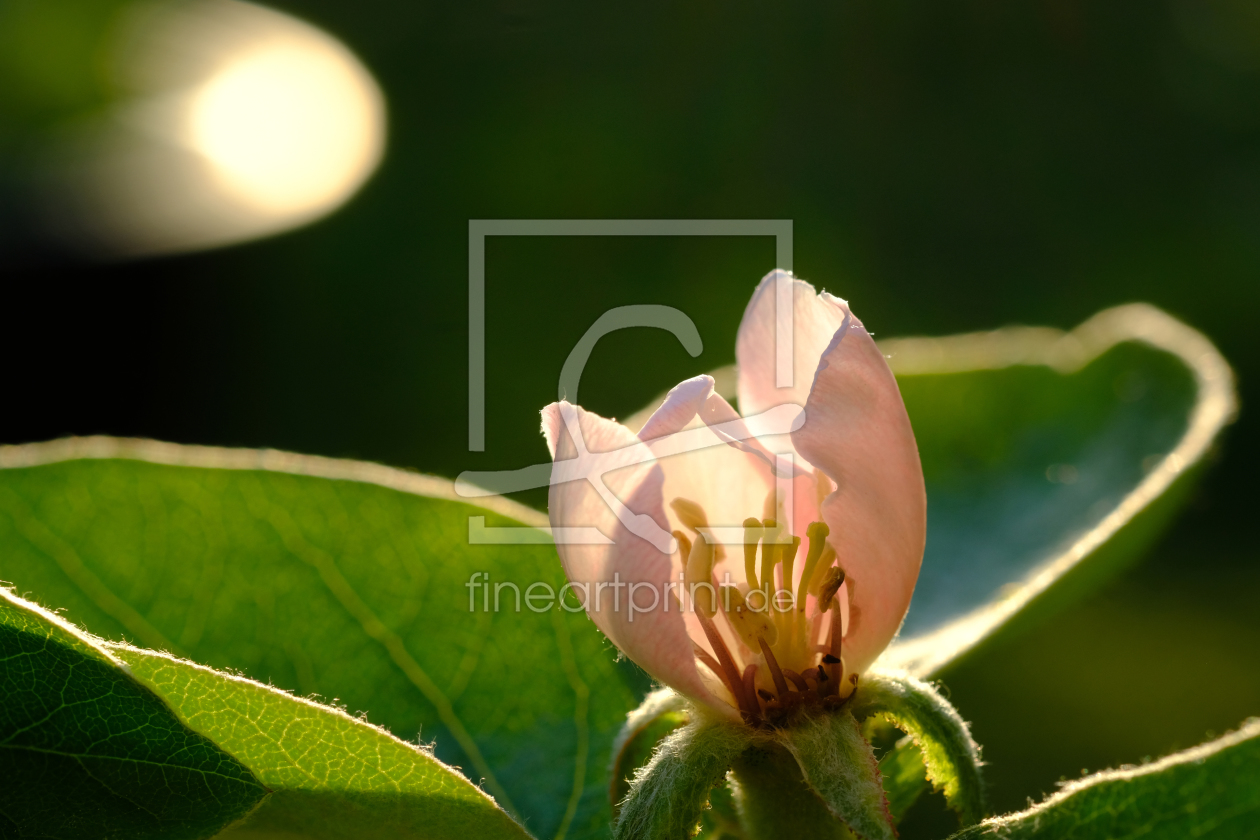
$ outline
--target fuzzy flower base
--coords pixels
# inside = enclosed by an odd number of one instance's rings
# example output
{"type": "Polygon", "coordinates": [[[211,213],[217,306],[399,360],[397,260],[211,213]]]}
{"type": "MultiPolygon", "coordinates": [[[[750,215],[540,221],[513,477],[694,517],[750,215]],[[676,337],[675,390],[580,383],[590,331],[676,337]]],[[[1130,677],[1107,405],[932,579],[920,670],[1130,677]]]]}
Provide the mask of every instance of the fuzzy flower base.
{"type": "Polygon", "coordinates": [[[923,786],[923,777],[903,774],[885,780],[865,730],[883,720],[906,732],[920,753],[928,782],[942,792],[965,826],[977,822],[984,814],[979,752],[958,712],[931,686],[904,674],[868,674],[843,707],[813,710],[783,727],[754,727],[732,721],[665,689],[652,695],[629,718],[615,749],[615,778],[634,770],[614,826],[614,840],[649,840],[690,837],[696,832],[714,789],[728,781],[742,831],[755,840],[802,835],[823,838],[861,837],[867,840],[890,840],[897,835],[888,795],[905,800],[905,790],[885,791],[885,784],[923,786]],[[660,739],[646,764],[634,769],[632,754],[642,755],[641,736],[666,719],[685,723],[660,739]]]}

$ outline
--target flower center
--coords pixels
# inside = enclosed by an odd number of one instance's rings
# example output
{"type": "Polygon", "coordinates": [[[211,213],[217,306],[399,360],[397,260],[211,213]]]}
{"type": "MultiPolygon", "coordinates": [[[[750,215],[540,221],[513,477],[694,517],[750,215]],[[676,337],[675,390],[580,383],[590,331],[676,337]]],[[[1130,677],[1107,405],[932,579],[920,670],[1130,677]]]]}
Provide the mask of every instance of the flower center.
{"type": "Polygon", "coordinates": [[[845,629],[840,597],[848,594],[844,574],[828,541],[828,525],[815,521],[806,528],[808,546],[802,566],[796,565],[802,540],[776,518],[746,519],[743,524],[743,582],[732,584],[729,568],[724,574],[725,583],[716,582],[713,566],[726,560],[724,550],[714,539],[702,507],[681,497],[670,504],[693,537],[674,531],[682,553],[686,596],[711,648],[694,645],[698,662],[723,684],[746,721],[757,726],[782,724],[805,708],[838,708],[853,693],[859,675],[846,672],[841,646],[845,629]]]}

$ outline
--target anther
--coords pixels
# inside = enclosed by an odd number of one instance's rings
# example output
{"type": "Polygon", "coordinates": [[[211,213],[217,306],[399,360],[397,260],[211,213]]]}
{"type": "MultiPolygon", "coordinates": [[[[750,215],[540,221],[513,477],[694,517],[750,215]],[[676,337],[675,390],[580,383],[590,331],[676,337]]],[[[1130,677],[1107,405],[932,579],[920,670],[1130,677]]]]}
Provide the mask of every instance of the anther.
{"type": "Polygon", "coordinates": [[[825,653],[823,657],[823,663],[832,665],[839,664],[841,660],[829,653],[825,653]]]}
{"type": "Polygon", "coordinates": [[[771,618],[763,612],[752,609],[747,603],[743,594],[738,588],[730,586],[722,586],[720,602],[729,623],[744,644],[751,650],[758,650],[758,638],[764,638],[773,645],[777,639],[777,629],[771,618]]]}
{"type": "Polygon", "coordinates": [[[808,590],[810,594],[818,596],[825,576],[822,571],[829,568],[835,563],[836,557],[836,553],[830,542],[826,542],[820,559],[819,559],[808,590]]]}
{"type": "Polygon", "coordinates": [[[829,568],[819,588],[820,611],[826,612],[830,607],[836,594],[845,580],[845,572],[837,566],[829,568]]]}
{"type": "Polygon", "coordinates": [[[700,528],[708,527],[707,517],[702,507],[697,503],[681,497],[677,497],[670,502],[670,506],[675,512],[680,522],[690,530],[698,532],[700,528]]]}
{"type": "Polygon", "coordinates": [[[768,702],[774,700],[775,696],[770,692],[764,689],[757,689],[757,693],[763,700],[768,702]]]}

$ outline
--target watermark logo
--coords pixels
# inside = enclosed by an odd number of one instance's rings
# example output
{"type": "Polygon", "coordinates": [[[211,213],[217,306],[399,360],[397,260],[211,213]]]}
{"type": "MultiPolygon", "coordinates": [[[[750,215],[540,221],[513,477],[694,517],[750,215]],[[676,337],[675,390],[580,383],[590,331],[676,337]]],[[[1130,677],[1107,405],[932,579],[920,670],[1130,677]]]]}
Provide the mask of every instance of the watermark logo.
{"type": "Polygon", "coordinates": [[[797,608],[797,594],[785,587],[774,591],[755,589],[735,595],[740,591],[728,572],[716,588],[711,582],[686,583],[681,572],[677,580],[657,584],[644,581],[623,581],[619,573],[614,573],[613,580],[590,583],[569,581],[558,589],[544,581],[536,581],[523,588],[513,581],[493,581],[488,573],[474,572],[464,585],[469,591],[468,612],[521,612],[523,608],[541,614],[557,608],[576,613],[589,609],[596,612],[626,612],[628,621],[633,622],[636,616],[657,611],[658,607],[665,612],[695,612],[698,596],[704,596],[710,605],[720,600],[725,614],[731,614],[733,607],[759,614],[788,613],[797,608]]]}
{"type": "MultiPolygon", "coordinates": [[[[465,472],[456,480],[456,493],[467,498],[497,495],[572,481],[588,481],[625,528],[667,554],[677,550],[676,540],[649,516],[631,511],[605,484],[602,476],[614,470],[715,445],[731,445],[766,459],[775,476],[776,494],[790,512],[794,468],[791,454],[770,454],[747,443],[749,439],[791,433],[803,423],[803,408],[783,404],[756,415],[697,429],[684,430],[653,440],[650,448],[642,443],[609,452],[592,453],[586,448],[575,407],[564,404],[561,419],[578,452],[576,458],[505,471],[465,472]]],[[[776,261],[783,270],[775,280],[775,370],[777,387],[792,386],[793,289],[790,274],[792,251],[792,224],[790,220],[469,220],[469,451],[485,451],[485,237],[493,235],[576,236],[729,236],[774,235],[776,242],[776,261]]],[[[702,340],[691,318],[676,308],[660,305],[614,307],[598,319],[571,351],[560,373],[558,399],[576,403],[581,374],[598,340],[612,331],[633,327],[657,328],[671,332],[694,358],[703,350],[702,340]]],[[[567,544],[609,544],[613,541],[594,527],[572,526],[547,529],[487,527],[483,516],[469,518],[469,541],[473,544],[527,544],[548,541],[567,544]]],[[[742,527],[714,527],[705,535],[722,544],[743,544],[742,527]]],[[[662,595],[654,590],[656,609],[662,595]]],[[[558,595],[551,591],[548,608],[558,595]]],[[[470,604],[475,583],[470,580],[470,604]]],[[[531,584],[525,596],[541,584],[531,584]]],[[[540,590],[535,599],[546,599],[540,590]]]]}

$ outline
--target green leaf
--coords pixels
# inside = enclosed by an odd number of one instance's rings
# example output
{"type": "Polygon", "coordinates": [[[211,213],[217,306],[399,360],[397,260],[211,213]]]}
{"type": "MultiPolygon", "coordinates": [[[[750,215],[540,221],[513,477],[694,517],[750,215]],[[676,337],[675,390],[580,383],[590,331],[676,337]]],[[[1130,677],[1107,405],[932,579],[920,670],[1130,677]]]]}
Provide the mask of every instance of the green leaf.
{"type": "Polygon", "coordinates": [[[711,717],[697,711],[692,722],[668,735],[659,745],[649,762],[636,773],[613,830],[613,840],[674,840],[691,837],[695,832],[713,789],[722,782],[735,759],[751,745],[753,730],[745,725],[711,717]]]}
{"type": "Polygon", "coordinates": [[[352,840],[420,838],[528,838],[528,834],[494,803],[492,799],[418,745],[404,743],[383,730],[342,712],[246,679],[223,674],[167,655],[114,644],[109,649],[129,666],[136,678],[170,703],[183,722],[240,760],[272,792],[265,803],[240,824],[219,836],[236,840],[280,834],[299,835],[310,840],[352,840]]]}
{"type": "Polygon", "coordinates": [[[779,731],[779,740],[796,759],[804,779],[821,798],[831,812],[861,838],[868,840],[893,840],[896,835],[875,756],[857,721],[847,709],[808,718],[793,726],[779,731]]]}
{"type": "Polygon", "coordinates": [[[983,783],[981,776],[979,749],[971,737],[967,726],[958,713],[936,690],[926,683],[905,675],[867,673],[859,685],[852,711],[859,720],[874,716],[887,720],[908,734],[921,751],[927,777],[935,789],[942,791],[950,807],[958,813],[964,826],[978,822],[985,814],[983,783]]]}
{"type": "MultiPolygon", "coordinates": [[[[1019,327],[949,337],[888,339],[879,342],[898,380],[920,449],[928,495],[927,548],[913,600],[900,636],[880,660],[883,668],[935,675],[984,644],[997,644],[1098,587],[1139,556],[1183,501],[1212,442],[1237,411],[1233,374],[1214,346],[1201,334],[1149,305],[1135,304],[1102,311],[1072,331],[1019,327]]],[[[733,366],[714,371],[718,393],[733,400],[737,378],[733,366]]],[[[638,429],[660,400],[626,421],[638,429]]]]}
{"type": "Polygon", "coordinates": [[[996,643],[1098,587],[1139,556],[1181,503],[1203,457],[1221,428],[1233,418],[1236,406],[1232,372],[1207,338],[1151,306],[1131,305],[1103,311],[1072,331],[1020,328],[938,339],[901,339],[880,344],[898,377],[921,451],[929,502],[927,548],[915,596],[899,641],[886,654],[883,665],[924,675],[937,672],[981,643],[996,643]]]}
{"type": "Polygon", "coordinates": [[[320,693],[406,738],[432,740],[437,758],[459,767],[539,837],[602,837],[611,819],[606,776],[612,739],[647,686],[641,671],[616,662],[612,647],[580,610],[532,612],[523,597],[534,582],[557,591],[565,581],[553,548],[538,531],[533,545],[469,544],[472,515],[491,527],[541,523],[541,514],[502,502],[475,507],[455,498],[449,482],[369,464],[246,450],[225,450],[92,437],[0,449],[0,575],[98,635],[164,651],[305,695],[320,693]],[[469,580],[475,571],[517,586],[522,598],[502,587],[496,612],[493,591],[481,589],[470,604],[469,580]]]}
{"type": "Polygon", "coordinates": [[[977,840],[988,837],[1016,840],[1071,838],[1075,840],[1116,840],[1141,837],[1145,840],[1180,840],[1192,837],[1201,840],[1240,840],[1257,837],[1260,824],[1260,720],[1252,719],[1236,733],[1144,766],[1103,772],[1074,782],[1026,812],[995,818],[954,835],[953,840],[977,840]]]}
{"type": "Polygon", "coordinates": [[[207,837],[248,813],[269,792],[247,767],[206,738],[185,726],[162,700],[129,676],[126,667],[93,641],[48,612],[0,588],[0,836],[52,838],[110,837],[175,839],[207,837]]]}

